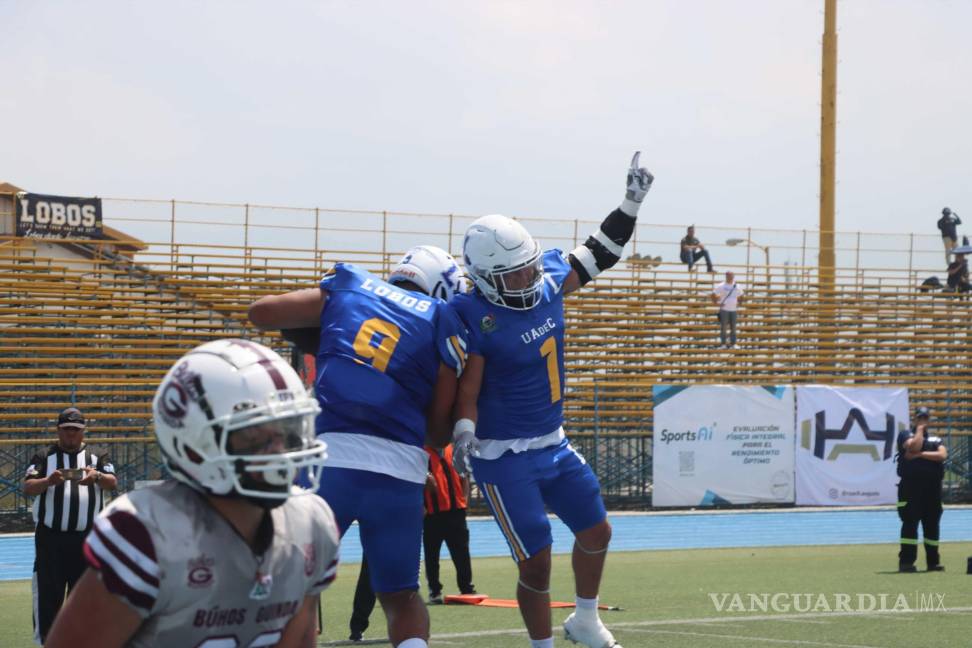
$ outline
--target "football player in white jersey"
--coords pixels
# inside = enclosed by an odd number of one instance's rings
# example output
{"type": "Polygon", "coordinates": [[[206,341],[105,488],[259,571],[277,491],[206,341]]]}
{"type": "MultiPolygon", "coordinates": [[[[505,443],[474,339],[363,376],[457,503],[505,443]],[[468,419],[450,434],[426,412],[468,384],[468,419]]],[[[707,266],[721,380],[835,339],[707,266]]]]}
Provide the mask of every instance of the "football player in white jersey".
{"type": "Polygon", "coordinates": [[[158,443],[174,481],[123,495],[103,511],[86,541],[85,553],[89,566],[54,623],[46,645],[56,647],[181,646],[201,648],[239,648],[273,646],[308,648],[315,645],[317,595],[333,581],[337,566],[338,533],[330,507],[320,498],[297,496],[315,491],[327,446],[314,437],[314,419],[320,408],[290,366],[272,350],[246,340],[221,340],[198,346],[175,363],[160,384],[152,405],[158,443]],[[301,469],[310,474],[311,488],[304,490],[292,484],[301,469]]]}

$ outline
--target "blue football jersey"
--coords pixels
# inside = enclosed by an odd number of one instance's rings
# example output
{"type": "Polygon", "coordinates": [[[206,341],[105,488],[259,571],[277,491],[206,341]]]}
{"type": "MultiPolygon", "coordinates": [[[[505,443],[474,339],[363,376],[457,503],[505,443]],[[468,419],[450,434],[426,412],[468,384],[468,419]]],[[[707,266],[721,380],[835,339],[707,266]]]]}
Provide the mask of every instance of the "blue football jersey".
{"type": "Polygon", "coordinates": [[[394,286],[353,265],[339,263],[319,283],[328,294],[321,315],[321,335],[316,368],[316,394],[322,409],[317,422],[317,433],[342,432],[368,435],[423,448],[426,432],[426,411],[430,404],[441,361],[460,373],[465,363],[466,334],[455,311],[440,299],[394,286]]]}
{"type": "Polygon", "coordinates": [[[483,380],[478,400],[478,417],[476,432],[477,438],[503,440],[541,436],[557,430],[563,423],[563,397],[565,384],[564,361],[564,314],[562,285],[572,269],[560,250],[548,250],[543,255],[544,291],[542,300],[531,310],[519,311],[495,305],[476,292],[455,296],[450,303],[458,312],[466,326],[469,337],[468,352],[482,355],[485,360],[483,380]]]}

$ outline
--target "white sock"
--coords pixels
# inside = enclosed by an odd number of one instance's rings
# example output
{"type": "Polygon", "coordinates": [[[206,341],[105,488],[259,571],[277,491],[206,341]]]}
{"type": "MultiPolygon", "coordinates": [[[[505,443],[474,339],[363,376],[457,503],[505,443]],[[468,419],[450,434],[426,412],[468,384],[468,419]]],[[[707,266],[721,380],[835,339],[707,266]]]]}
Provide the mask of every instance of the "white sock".
{"type": "Polygon", "coordinates": [[[594,622],[598,617],[598,597],[590,599],[576,596],[575,601],[576,608],[575,613],[575,617],[585,622],[594,622]]]}
{"type": "Polygon", "coordinates": [[[428,648],[428,645],[426,641],[420,638],[410,638],[398,644],[396,648],[428,648]]]}
{"type": "Polygon", "coordinates": [[[550,637],[546,639],[536,640],[532,639],[530,640],[531,648],[554,648],[554,641],[553,637],[550,637]]]}

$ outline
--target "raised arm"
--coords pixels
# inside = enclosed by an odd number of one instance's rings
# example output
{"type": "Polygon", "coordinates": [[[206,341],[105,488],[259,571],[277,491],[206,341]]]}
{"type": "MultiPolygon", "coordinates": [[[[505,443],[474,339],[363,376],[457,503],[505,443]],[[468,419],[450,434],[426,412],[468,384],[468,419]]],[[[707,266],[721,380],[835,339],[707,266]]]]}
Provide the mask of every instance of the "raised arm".
{"type": "Polygon", "coordinates": [[[625,197],[620,206],[607,216],[597,230],[589,236],[585,242],[570,253],[569,258],[572,269],[565,280],[563,286],[564,293],[570,293],[586,284],[603,271],[613,267],[621,257],[625,245],[633,234],[639,208],[654,179],[647,169],[638,167],[640,152],[635,152],[627,173],[627,184],[625,197]]]}

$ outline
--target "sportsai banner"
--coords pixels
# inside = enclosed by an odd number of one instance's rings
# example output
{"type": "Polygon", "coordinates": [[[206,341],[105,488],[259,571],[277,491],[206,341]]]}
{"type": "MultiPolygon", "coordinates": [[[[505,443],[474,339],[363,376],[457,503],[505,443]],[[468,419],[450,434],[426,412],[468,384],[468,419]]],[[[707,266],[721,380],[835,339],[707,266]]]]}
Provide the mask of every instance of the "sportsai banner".
{"type": "Polygon", "coordinates": [[[909,416],[908,392],[906,388],[861,388],[814,386],[801,386],[796,389],[798,442],[796,469],[797,505],[869,505],[894,503],[897,499],[894,458],[897,433],[908,426],[909,416]]]}
{"type": "Polygon", "coordinates": [[[19,193],[16,200],[16,236],[32,237],[91,238],[100,238],[103,232],[102,203],[100,198],[83,198],[24,193],[19,193]]]}
{"type": "Polygon", "coordinates": [[[707,506],[719,504],[794,503],[794,394],[791,386],[692,386],[656,385],[653,389],[654,413],[653,456],[653,506],[707,506]]]}

